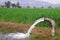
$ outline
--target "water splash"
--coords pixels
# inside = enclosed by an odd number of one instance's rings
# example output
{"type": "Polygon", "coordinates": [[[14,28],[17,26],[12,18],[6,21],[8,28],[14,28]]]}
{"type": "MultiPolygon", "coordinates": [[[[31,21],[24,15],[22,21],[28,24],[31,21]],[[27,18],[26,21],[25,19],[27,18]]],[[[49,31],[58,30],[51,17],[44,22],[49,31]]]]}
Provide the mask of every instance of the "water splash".
{"type": "Polygon", "coordinates": [[[31,26],[28,30],[26,34],[30,34],[33,28],[35,28],[35,24],[36,25],[40,22],[44,21],[44,18],[39,18],[41,19],[36,20],[31,26]]]}
{"type": "Polygon", "coordinates": [[[6,40],[5,37],[5,36],[1,31],[0,33],[0,40],[6,40]]]}
{"type": "Polygon", "coordinates": [[[10,40],[16,39],[20,39],[21,40],[27,38],[29,38],[31,32],[34,27],[35,29],[35,25],[40,22],[44,21],[44,18],[39,18],[41,19],[36,20],[31,26],[28,30],[27,33],[23,34],[25,33],[12,33],[5,35],[5,39],[6,37],[8,40],[12,39],[10,40]]]}
{"type": "Polygon", "coordinates": [[[23,40],[27,40],[27,37],[28,39],[33,28],[35,28],[35,27],[38,23],[43,21],[47,21],[51,22],[52,26],[52,36],[54,36],[55,30],[55,21],[52,20],[48,18],[41,18],[37,20],[30,26],[30,27],[27,32],[28,33],[23,34],[25,33],[12,33],[5,35],[1,33],[0,34],[0,40],[20,40],[18,39],[23,40]]]}

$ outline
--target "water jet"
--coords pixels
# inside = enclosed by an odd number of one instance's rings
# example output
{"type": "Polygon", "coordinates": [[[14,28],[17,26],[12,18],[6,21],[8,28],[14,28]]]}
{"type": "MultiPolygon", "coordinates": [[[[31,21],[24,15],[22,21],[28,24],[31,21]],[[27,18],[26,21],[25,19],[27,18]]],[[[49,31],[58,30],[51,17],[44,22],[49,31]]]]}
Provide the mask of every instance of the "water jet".
{"type": "Polygon", "coordinates": [[[28,39],[33,28],[35,28],[36,25],[40,22],[46,21],[50,23],[51,23],[52,27],[52,36],[56,35],[55,34],[55,30],[56,26],[55,28],[56,24],[55,21],[49,18],[39,18],[41,19],[37,19],[30,27],[27,32],[28,33],[19,33],[21,32],[15,33],[11,33],[4,35],[4,38],[7,40],[27,40],[27,37],[28,39]]]}

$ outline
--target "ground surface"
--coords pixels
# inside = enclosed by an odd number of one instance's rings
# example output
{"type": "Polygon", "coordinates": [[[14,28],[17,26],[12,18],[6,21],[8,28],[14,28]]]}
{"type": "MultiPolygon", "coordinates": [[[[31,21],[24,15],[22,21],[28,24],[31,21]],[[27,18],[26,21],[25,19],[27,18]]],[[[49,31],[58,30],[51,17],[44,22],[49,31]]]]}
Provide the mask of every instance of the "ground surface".
{"type": "MultiPolygon", "coordinates": [[[[60,29],[58,28],[56,28],[56,34],[53,38],[51,35],[51,28],[47,27],[39,27],[35,26],[37,27],[33,29],[30,37],[30,40],[60,40],[60,29]]],[[[2,21],[1,23],[0,21],[0,31],[4,33],[19,32],[21,32],[26,33],[29,28],[31,25],[32,24],[22,24],[18,23],[6,22],[2,21]]]]}

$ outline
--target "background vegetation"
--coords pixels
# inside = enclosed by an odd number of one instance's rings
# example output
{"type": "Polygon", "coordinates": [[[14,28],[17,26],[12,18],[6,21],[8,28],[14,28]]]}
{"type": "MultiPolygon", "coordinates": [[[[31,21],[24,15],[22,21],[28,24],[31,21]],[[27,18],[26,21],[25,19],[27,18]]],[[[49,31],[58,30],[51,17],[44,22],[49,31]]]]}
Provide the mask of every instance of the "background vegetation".
{"type": "MultiPolygon", "coordinates": [[[[46,18],[47,17],[52,19],[56,21],[57,26],[60,26],[60,14],[59,16],[60,12],[60,9],[54,9],[48,8],[50,9],[46,8],[48,9],[44,8],[46,9],[42,8],[29,8],[31,9],[27,8],[0,8],[0,21],[8,21],[20,23],[27,24],[31,24],[36,20],[40,18],[45,17],[46,18]]],[[[48,24],[46,22],[40,24],[43,24],[43,26],[48,24]]],[[[48,26],[49,26],[50,25],[48,25],[48,26]]]]}

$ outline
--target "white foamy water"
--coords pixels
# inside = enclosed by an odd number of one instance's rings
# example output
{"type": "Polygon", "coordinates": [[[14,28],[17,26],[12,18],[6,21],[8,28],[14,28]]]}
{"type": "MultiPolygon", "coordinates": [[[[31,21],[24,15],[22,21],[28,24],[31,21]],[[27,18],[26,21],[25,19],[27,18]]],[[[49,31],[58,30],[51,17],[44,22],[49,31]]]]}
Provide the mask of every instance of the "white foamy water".
{"type": "Polygon", "coordinates": [[[1,31],[0,34],[0,40],[6,40],[5,36],[1,31]]]}
{"type": "Polygon", "coordinates": [[[44,21],[44,18],[39,18],[41,19],[36,20],[31,26],[28,30],[27,34],[30,34],[33,28],[35,28],[35,24],[36,25],[40,22],[44,21]]]}
{"type": "MultiPolygon", "coordinates": [[[[29,40],[28,38],[29,38],[30,34],[33,28],[35,28],[36,25],[40,22],[43,22],[45,20],[44,18],[41,18],[37,20],[31,25],[30,28],[28,29],[27,33],[24,34],[24,33],[19,33],[19,32],[17,33],[2,34],[2,33],[0,33],[0,40],[29,40]]],[[[54,36],[55,33],[55,30],[54,27],[52,26],[52,36],[54,36]]],[[[52,21],[51,24],[55,24],[55,22],[53,20],[50,20],[50,21],[52,21]]],[[[49,20],[48,20],[49,21],[49,20]]]]}
{"type": "Polygon", "coordinates": [[[41,18],[37,20],[31,25],[30,28],[28,29],[27,33],[24,34],[24,33],[10,33],[5,35],[3,34],[0,35],[0,38],[2,38],[3,40],[6,39],[6,40],[28,40],[29,37],[30,35],[30,34],[33,28],[35,28],[35,25],[38,24],[40,22],[44,21],[44,18],[41,18]],[[4,38],[4,39],[3,38],[4,38]]]}

